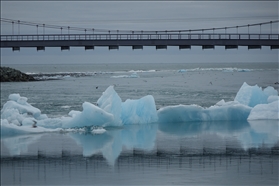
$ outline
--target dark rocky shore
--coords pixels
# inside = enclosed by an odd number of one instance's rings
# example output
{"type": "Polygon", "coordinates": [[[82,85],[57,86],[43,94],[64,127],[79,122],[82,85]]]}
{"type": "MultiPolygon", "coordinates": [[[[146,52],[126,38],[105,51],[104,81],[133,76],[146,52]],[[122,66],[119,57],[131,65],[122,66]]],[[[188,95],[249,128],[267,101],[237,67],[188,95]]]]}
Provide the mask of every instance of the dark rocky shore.
{"type": "Polygon", "coordinates": [[[11,68],[7,67],[0,67],[0,72],[1,82],[23,82],[32,81],[36,81],[36,79],[33,79],[35,78],[31,76],[21,72],[21,71],[11,68]]]}

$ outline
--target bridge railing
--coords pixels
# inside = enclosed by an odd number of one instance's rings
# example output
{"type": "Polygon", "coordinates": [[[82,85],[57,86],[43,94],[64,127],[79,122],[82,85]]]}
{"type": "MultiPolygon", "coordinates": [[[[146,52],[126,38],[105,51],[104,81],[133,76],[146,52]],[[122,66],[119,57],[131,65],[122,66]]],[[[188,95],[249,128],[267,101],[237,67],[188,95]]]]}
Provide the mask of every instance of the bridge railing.
{"type": "Polygon", "coordinates": [[[202,33],[173,34],[166,34],[65,34],[31,35],[1,35],[1,41],[34,41],[41,40],[39,41],[58,40],[151,40],[166,39],[170,40],[181,39],[247,39],[268,40],[279,40],[279,34],[230,34],[232,33],[224,34],[217,34],[219,33],[211,34],[206,33],[200,34],[202,33]]]}

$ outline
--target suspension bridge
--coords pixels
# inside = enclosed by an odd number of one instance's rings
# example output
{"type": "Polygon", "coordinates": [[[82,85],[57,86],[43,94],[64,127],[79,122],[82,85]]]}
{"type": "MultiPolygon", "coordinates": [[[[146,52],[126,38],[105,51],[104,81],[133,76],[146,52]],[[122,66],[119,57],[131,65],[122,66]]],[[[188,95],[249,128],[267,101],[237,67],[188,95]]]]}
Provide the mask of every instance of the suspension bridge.
{"type": "Polygon", "coordinates": [[[13,51],[18,51],[22,47],[33,47],[39,50],[45,50],[46,47],[59,47],[63,50],[68,50],[72,47],[83,47],[87,50],[93,49],[96,47],[108,47],[109,50],[115,49],[119,49],[120,46],[129,46],[133,49],[143,49],[144,46],[154,46],[158,49],[167,49],[168,46],[178,46],[179,49],[189,49],[193,46],[200,46],[204,49],[213,49],[217,46],[223,46],[227,49],[236,49],[240,46],[246,46],[250,49],[261,49],[262,46],[267,46],[271,49],[279,49],[279,41],[278,24],[279,20],[272,21],[253,24],[242,25],[226,27],[200,29],[186,30],[145,31],[119,30],[111,30],[88,28],[52,25],[1,18],[1,22],[8,24],[11,29],[11,34],[5,35],[1,35],[1,48],[12,48],[13,51]],[[35,28],[35,34],[20,34],[22,25],[35,28]],[[46,33],[46,29],[58,30],[60,33],[46,33]],[[38,33],[40,29],[44,33],[38,33]],[[238,32],[240,28],[243,32],[238,32]],[[251,31],[253,27],[254,32],[251,31]]]}

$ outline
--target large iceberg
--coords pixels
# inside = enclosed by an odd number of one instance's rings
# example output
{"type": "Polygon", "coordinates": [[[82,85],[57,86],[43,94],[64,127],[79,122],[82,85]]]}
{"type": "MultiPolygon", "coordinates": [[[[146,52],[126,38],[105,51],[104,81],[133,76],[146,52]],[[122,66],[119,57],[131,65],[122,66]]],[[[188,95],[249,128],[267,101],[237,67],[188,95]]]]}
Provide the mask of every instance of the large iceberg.
{"type": "Polygon", "coordinates": [[[278,119],[279,112],[278,109],[278,91],[272,87],[268,86],[267,88],[263,89],[257,85],[253,86],[249,86],[245,81],[235,97],[234,101],[226,102],[223,100],[219,101],[216,105],[206,108],[196,105],[184,105],[170,106],[162,108],[158,111],[158,123],[177,123],[195,121],[201,122],[202,121],[240,121],[262,119],[278,119]]]}
{"type": "Polygon", "coordinates": [[[83,112],[73,111],[70,112],[73,113],[71,118],[65,118],[63,122],[63,127],[66,128],[72,127],[95,126],[120,126],[130,124],[143,124],[157,122],[157,114],[155,102],[153,96],[149,95],[137,100],[132,100],[128,99],[124,103],[111,85],[106,90],[98,100],[96,105],[86,102],[83,105],[83,112]]]}
{"type": "Polygon", "coordinates": [[[7,133],[16,133],[18,134],[32,132],[42,132],[42,129],[52,129],[46,131],[51,131],[54,129],[78,128],[96,126],[104,127],[111,126],[119,126],[131,124],[144,124],[157,122],[157,112],[155,102],[153,96],[148,95],[137,100],[132,100],[128,99],[124,103],[111,85],[110,85],[98,100],[96,105],[85,101],[82,105],[83,111],[77,111],[73,110],[69,112],[69,116],[60,118],[48,118],[47,115],[41,113],[39,109],[34,107],[27,102],[27,98],[22,97],[18,94],[11,94],[9,97],[10,100],[5,103],[1,112],[1,129],[7,133]]]}

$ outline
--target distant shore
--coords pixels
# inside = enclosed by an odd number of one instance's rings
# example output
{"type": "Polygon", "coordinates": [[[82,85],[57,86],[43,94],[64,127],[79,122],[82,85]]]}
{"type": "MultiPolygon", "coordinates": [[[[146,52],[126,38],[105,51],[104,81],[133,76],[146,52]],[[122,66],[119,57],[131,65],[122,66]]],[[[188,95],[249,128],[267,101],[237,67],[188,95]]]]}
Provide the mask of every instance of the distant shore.
{"type": "Polygon", "coordinates": [[[0,72],[1,82],[24,82],[33,81],[37,81],[34,77],[26,74],[18,70],[8,67],[0,67],[0,72]]]}

